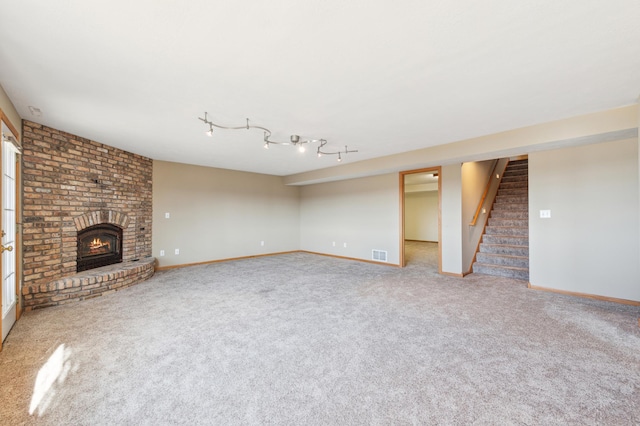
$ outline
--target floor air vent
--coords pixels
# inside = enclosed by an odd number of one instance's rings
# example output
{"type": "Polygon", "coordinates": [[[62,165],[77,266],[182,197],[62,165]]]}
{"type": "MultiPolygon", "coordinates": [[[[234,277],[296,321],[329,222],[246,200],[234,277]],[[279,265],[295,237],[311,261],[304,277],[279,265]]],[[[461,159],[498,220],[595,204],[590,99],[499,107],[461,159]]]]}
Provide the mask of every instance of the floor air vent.
{"type": "Polygon", "coordinates": [[[372,260],[377,261],[387,262],[387,251],[379,250],[374,250],[376,249],[372,250],[372,260]]]}

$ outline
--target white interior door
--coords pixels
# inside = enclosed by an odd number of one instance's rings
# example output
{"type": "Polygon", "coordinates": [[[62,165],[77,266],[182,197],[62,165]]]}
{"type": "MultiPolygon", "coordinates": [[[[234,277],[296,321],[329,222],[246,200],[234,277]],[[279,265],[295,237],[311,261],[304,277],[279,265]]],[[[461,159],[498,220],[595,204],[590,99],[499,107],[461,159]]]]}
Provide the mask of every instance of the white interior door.
{"type": "Polygon", "coordinates": [[[15,248],[16,234],[16,163],[18,150],[12,141],[15,141],[15,137],[3,123],[2,128],[2,153],[1,172],[2,176],[1,213],[2,217],[1,221],[2,229],[0,265],[0,274],[2,278],[2,342],[5,339],[16,320],[17,301],[16,274],[16,252],[15,248]]]}

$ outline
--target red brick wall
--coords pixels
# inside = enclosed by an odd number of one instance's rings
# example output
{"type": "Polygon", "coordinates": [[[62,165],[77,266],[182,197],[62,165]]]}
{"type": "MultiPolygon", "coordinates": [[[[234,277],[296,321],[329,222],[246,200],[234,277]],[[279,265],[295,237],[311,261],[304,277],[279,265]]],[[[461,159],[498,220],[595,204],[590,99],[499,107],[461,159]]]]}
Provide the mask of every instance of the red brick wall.
{"type": "Polygon", "coordinates": [[[23,121],[23,236],[24,286],[42,284],[75,273],[77,252],[76,240],[79,224],[84,224],[85,220],[74,220],[85,214],[105,222],[112,222],[111,217],[125,215],[127,220],[119,219],[117,225],[127,224],[123,231],[123,261],[151,256],[152,214],[152,160],[147,158],[29,121],[23,121]]]}

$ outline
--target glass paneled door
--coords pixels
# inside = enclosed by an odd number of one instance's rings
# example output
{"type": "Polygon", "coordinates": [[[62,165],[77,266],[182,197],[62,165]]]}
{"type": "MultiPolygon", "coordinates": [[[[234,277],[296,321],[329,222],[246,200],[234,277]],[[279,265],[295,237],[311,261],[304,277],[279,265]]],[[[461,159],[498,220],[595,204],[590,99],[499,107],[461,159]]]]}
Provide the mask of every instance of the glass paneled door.
{"type": "Polygon", "coordinates": [[[17,156],[19,152],[17,147],[14,143],[16,139],[7,126],[2,122],[2,150],[1,173],[2,177],[1,212],[2,216],[1,223],[2,228],[1,233],[2,237],[0,247],[1,254],[0,259],[0,274],[2,278],[2,342],[5,339],[16,320],[17,312],[16,261],[16,196],[17,156]]]}

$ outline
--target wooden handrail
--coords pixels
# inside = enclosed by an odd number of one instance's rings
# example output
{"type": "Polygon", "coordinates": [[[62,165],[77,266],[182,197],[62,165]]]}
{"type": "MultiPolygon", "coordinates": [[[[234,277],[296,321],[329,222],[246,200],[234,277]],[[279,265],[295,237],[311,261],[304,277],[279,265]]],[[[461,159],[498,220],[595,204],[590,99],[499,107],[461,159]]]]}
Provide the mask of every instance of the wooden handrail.
{"type": "Polygon", "coordinates": [[[499,159],[495,159],[493,167],[491,174],[490,174],[483,194],[480,200],[474,216],[472,220],[469,225],[471,226],[475,226],[481,210],[485,200],[490,188],[492,179],[495,174],[499,159]]]}

